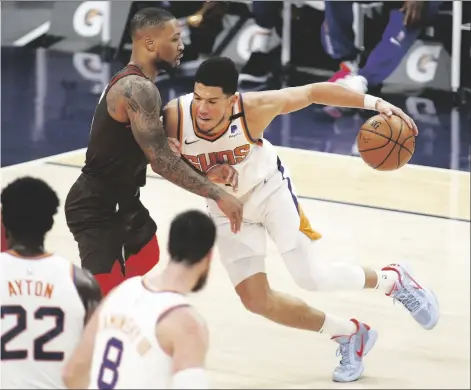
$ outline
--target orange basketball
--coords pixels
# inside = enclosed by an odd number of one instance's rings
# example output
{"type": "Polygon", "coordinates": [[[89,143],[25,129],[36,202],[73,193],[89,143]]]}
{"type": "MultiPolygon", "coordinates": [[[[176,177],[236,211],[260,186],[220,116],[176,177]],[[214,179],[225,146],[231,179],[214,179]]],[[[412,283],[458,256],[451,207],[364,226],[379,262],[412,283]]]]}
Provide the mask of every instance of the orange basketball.
{"type": "Polygon", "coordinates": [[[379,114],[367,120],[361,127],[357,137],[357,144],[360,155],[364,162],[374,169],[382,171],[390,171],[399,169],[409,162],[415,150],[415,137],[412,131],[407,125],[399,116],[393,115],[390,118],[383,114],[379,114]]]}

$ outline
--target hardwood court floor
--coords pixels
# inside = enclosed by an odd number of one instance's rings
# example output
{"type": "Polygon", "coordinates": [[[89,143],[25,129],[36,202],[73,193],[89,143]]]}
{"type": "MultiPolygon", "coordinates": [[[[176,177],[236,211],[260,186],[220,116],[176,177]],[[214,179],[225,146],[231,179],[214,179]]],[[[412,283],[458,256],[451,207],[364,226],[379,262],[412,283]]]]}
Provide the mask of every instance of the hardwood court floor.
{"type": "MultiPolygon", "coordinates": [[[[412,166],[407,166],[397,172],[385,173],[373,171],[357,158],[278,148],[284,164],[288,166],[305,212],[314,228],[323,233],[323,239],[316,244],[318,256],[380,268],[390,262],[407,261],[422,283],[434,289],[441,304],[441,321],[433,331],[422,330],[402,307],[377,291],[330,293],[314,293],[301,290],[293,283],[272,243],[268,247],[267,269],[270,281],[274,288],[299,296],[315,307],[339,316],[356,317],[368,323],[379,331],[378,343],[365,359],[365,372],[362,379],[353,384],[336,384],[331,381],[331,372],[336,364],[336,344],[320,335],[282,327],[250,314],[242,307],[218,259],[214,262],[207,289],[191,298],[207,320],[212,335],[207,365],[215,388],[403,388],[470,388],[470,173],[412,166]]],[[[176,213],[188,208],[204,208],[204,200],[162,180],[149,171],[148,184],[142,192],[142,200],[158,224],[161,247],[165,248],[169,222],[176,213]]],[[[84,159],[82,151],[49,161],[2,169],[2,187],[15,178],[27,174],[45,179],[60,195],[62,206],[68,190],[78,175],[84,159]]],[[[65,223],[62,209],[47,240],[49,249],[78,262],[77,247],[65,223]]],[[[168,258],[163,249],[161,265],[168,258]]]]}

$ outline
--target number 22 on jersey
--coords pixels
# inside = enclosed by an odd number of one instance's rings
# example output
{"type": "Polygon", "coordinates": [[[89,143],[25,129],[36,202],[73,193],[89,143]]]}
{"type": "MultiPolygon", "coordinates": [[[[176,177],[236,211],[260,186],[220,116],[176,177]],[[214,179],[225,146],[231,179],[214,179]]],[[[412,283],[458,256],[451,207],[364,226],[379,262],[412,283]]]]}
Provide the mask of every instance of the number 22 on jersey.
{"type": "Polygon", "coordinates": [[[28,359],[32,357],[36,361],[62,361],[64,358],[64,352],[60,351],[49,351],[45,349],[46,345],[64,332],[64,313],[62,309],[58,307],[39,306],[34,312],[33,316],[35,321],[28,321],[28,314],[24,307],[20,305],[5,305],[1,307],[2,329],[6,328],[3,321],[9,318],[14,319],[14,325],[8,328],[1,336],[1,360],[3,361],[28,359]],[[22,348],[8,348],[8,344],[17,341],[17,337],[27,330],[34,335],[28,341],[32,345],[23,345],[22,348]],[[55,325],[46,332],[38,335],[34,334],[35,329],[34,322],[46,320],[54,319],[55,325]]]}

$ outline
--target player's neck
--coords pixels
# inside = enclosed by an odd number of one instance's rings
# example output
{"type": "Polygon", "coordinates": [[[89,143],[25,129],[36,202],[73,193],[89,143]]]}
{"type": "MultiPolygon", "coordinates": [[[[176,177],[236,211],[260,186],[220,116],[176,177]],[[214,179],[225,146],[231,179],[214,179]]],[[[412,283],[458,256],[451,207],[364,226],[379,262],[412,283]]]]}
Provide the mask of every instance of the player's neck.
{"type": "Polygon", "coordinates": [[[24,257],[34,257],[41,256],[45,254],[43,240],[25,239],[18,240],[12,237],[8,237],[8,246],[9,250],[14,252],[18,254],[19,256],[24,257]]]}
{"type": "Polygon", "coordinates": [[[134,65],[138,67],[146,77],[153,81],[155,80],[158,74],[158,71],[153,63],[148,63],[141,58],[135,53],[133,52],[130,59],[129,63],[130,65],[134,65]]]}
{"type": "Polygon", "coordinates": [[[198,276],[184,268],[184,266],[180,266],[173,264],[169,264],[162,272],[161,274],[153,276],[146,277],[146,285],[151,289],[155,291],[170,291],[182,294],[186,294],[190,293],[198,280],[198,276]]]}

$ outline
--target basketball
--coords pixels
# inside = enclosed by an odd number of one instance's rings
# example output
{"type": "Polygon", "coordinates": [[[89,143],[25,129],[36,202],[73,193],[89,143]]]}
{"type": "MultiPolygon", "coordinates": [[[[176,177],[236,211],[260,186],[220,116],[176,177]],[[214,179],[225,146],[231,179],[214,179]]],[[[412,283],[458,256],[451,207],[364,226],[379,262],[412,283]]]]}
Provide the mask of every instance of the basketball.
{"type": "Polygon", "coordinates": [[[415,137],[412,131],[403,120],[399,116],[393,115],[390,118],[383,114],[379,114],[367,120],[361,127],[357,137],[357,144],[360,155],[364,162],[375,170],[384,171],[391,171],[399,169],[409,162],[415,150],[415,137]]]}

